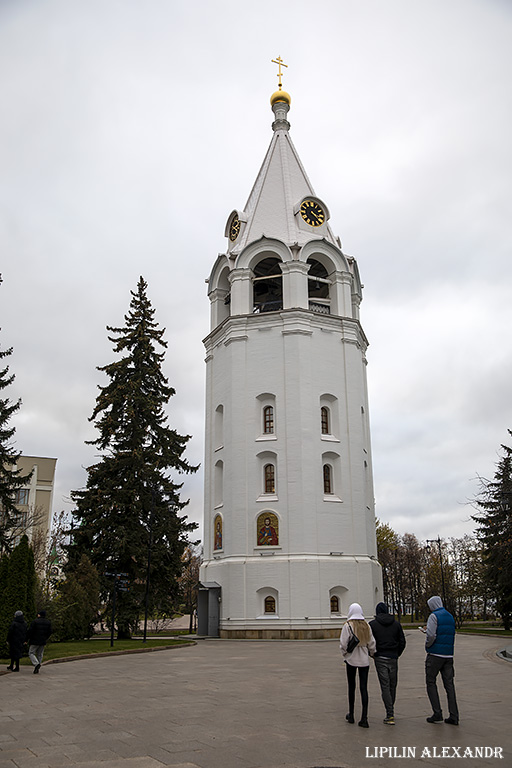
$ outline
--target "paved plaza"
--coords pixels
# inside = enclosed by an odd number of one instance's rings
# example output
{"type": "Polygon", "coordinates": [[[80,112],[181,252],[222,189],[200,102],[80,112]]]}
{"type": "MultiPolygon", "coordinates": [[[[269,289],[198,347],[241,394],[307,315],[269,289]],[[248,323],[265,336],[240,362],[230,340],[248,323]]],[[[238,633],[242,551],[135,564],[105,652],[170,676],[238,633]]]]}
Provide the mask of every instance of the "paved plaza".
{"type": "Polygon", "coordinates": [[[427,724],[425,718],[430,712],[424,685],[424,636],[416,630],[406,632],[408,646],[401,660],[395,726],[383,725],[384,711],[374,668],[370,673],[370,728],[366,730],[345,722],[347,707],[345,673],[336,641],[249,641],[201,640],[195,645],[170,650],[44,665],[37,676],[26,666],[19,673],[0,676],[0,768],[59,768],[78,765],[82,768],[159,768],[272,768],[292,766],[299,768],[349,768],[390,766],[399,755],[410,754],[409,763],[444,768],[459,765],[457,749],[464,766],[512,766],[512,663],[497,658],[494,638],[458,636],[456,643],[456,685],[461,717],[460,727],[427,724]],[[504,757],[463,758],[465,748],[498,747],[504,757]],[[380,758],[380,747],[395,748],[380,758]],[[442,758],[442,747],[451,748],[442,758]]]}

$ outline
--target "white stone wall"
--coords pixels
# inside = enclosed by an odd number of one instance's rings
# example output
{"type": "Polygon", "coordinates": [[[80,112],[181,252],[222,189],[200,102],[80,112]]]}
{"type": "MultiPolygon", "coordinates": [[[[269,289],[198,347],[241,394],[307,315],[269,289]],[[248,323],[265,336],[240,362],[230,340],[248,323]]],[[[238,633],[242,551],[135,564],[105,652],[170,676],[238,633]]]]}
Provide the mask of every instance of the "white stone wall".
{"type": "MultiPolygon", "coordinates": [[[[381,577],[376,554],[371,452],[366,380],[366,340],[357,319],[352,318],[353,297],[361,291],[341,251],[328,244],[304,247],[303,262],[282,245],[273,249],[283,257],[283,291],[285,310],[252,315],[252,270],[260,254],[269,255],[269,244],[259,242],[259,248],[249,247],[230,267],[231,290],[237,295],[228,308],[230,316],[223,320],[217,312],[212,312],[213,331],[205,342],[207,353],[206,453],[205,460],[205,549],[201,580],[218,582],[222,586],[221,629],[280,627],[298,629],[333,627],[342,620],[330,611],[330,595],[339,596],[341,613],[346,615],[349,603],[359,601],[370,616],[380,594],[381,577]],[[342,307],[345,315],[322,315],[308,310],[306,256],[323,248],[326,259],[332,259],[331,311],[342,307]],[[279,521],[279,547],[257,545],[256,520],[265,509],[276,515],[279,521]],[[274,494],[264,494],[263,473],[265,462],[276,465],[276,488],[274,494]],[[263,410],[264,404],[274,404],[275,434],[263,435],[263,410]],[[223,549],[213,550],[213,523],[215,515],[221,515],[223,523],[223,549]],[[329,407],[331,423],[330,435],[321,435],[320,406],[329,407]],[[324,495],[323,463],[332,465],[333,493],[324,495]],[[276,616],[263,615],[263,600],[268,594],[276,598],[276,616]]],[[[218,302],[218,286],[225,279],[226,261],[218,260],[209,283],[212,303],[218,302]]]]}

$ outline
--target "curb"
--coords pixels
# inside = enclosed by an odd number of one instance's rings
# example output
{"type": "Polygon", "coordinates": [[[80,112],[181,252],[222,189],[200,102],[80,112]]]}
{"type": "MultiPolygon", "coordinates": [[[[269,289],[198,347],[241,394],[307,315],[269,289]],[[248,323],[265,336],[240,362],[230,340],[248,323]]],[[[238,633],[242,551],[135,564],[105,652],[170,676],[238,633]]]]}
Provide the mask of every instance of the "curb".
{"type": "Polygon", "coordinates": [[[510,645],[505,648],[501,650],[497,651],[497,656],[506,661],[511,662],[512,662],[512,645],[510,645]]]}
{"type": "MultiPolygon", "coordinates": [[[[127,649],[123,650],[102,652],[57,658],[51,659],[43,662],[41,666],[53,664],[63,663],[87,659],[101,658],[115,656],[136,654],[145,653],[175,649],[184,648],[196,645],[197,641],[188,641],[179,645],[165,646],[159,646],[148,648],[127,649]]],[[[8,670],[1,670],[0,676],[10,674],[8,670]]]]}
{"type": "Polygon", "coordinates": [[[89,659],[125,655],[144,653],[182,648],[194,645],[196,645],[196,641],[190,641],[179,645],[165,646],[158,646],[149,648],[129,649],[115,651],[111,651],[88,654],[51,659],[43,662],[42,666],[59,663],[64,663],[70,661],[75,661],[85,659],[89,659]]]}

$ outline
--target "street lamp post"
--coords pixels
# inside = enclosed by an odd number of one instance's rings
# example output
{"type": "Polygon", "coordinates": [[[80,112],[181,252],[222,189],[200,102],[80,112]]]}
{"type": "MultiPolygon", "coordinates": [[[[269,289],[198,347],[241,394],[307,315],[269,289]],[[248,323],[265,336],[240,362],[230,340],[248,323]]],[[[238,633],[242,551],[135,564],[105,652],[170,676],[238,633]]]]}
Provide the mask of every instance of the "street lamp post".
{"type": "Polygon", "coordinates": [[[149,598],[150,580],[151,558],[153,525],[155,502],[155,491],[152,487],[152,504],[148,522],[148,544],[147,567],[146,578],[145,601],[144,634],[143,632],[143,643],[146,643],[147,639],[147,628],[148,616],[149,598]]]}
{"type": "Polygon", "coordinates": [[[441,577],[442,585],[443,603],[446,607],[446,599],[445,584],[443,564],[442,553],[442,541],[438,535],[437,539],[431,540],[426,540],[427,545],[433,544],[437,544],[438,548],[440,564],[441,577]]]}

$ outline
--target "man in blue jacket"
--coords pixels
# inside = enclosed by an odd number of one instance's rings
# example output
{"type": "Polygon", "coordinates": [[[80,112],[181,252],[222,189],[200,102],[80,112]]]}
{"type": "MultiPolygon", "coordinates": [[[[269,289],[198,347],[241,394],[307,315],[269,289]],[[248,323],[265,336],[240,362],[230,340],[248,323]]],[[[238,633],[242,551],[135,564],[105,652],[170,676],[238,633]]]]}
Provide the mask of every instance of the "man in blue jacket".
{"type": "Polygon", "coordinates": [[[440,596],[433,596],[427,602],[428,606],[432,612],[428,619],[426,627],[426,642],[425,646],[427,652],[425,669],[427,693],[433,710],[433,715],[427,718],[428,723],[439,723],[443,721],[442,711],[436,681],[437,676],[440,671],[448,701],[449,716],[444,722],[453,725],[459,725],[459,715],[456,698],[454,682],[454,666],[453,659],[454,655],[455,623],[453,616],[445,609],[440,596]]]}

